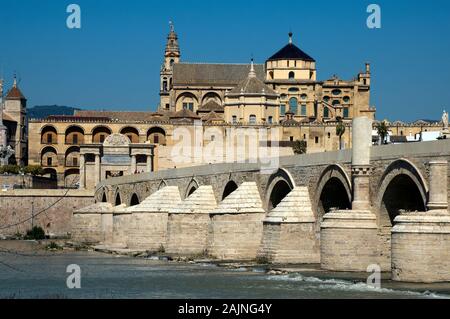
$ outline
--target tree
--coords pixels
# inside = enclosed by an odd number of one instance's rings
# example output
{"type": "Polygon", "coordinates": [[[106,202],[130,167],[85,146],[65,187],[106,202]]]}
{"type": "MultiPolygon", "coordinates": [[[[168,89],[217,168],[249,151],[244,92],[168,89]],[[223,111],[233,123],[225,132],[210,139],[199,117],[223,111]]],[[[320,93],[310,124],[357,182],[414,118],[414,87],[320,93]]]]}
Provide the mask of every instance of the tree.
{"type": "Polygon", "coordinates": [[[300,155],[302,154],[306,154],[307,150],[307,145],[306,141],[302,141],[298,140],[294,142],[292,147],[294,152],[294,154],[300,155]]]}
{"type": "Polygon", "coordinates": [[[339,150],[342,150],[342,137],[345,133],[346,129],[345,124],[341,121],[340,120],[336,127],[336,134],[339,138],[339,150]]]}
{"type": "Polygon", "coordinates": [[[388,134],[388,128],[386,122],[387,121],[382,121],[376,125],[377,133],[380,138],[379,145],[385,144],[384,143],[386,138],[388,134]]]}

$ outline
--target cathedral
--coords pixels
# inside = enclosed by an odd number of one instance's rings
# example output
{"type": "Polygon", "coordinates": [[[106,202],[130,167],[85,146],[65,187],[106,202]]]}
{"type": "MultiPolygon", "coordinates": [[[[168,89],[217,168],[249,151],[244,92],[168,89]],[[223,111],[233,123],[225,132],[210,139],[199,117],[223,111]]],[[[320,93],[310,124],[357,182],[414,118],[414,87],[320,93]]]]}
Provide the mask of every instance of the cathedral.
{"type": "Polygon", "coordinates": [[[286,120],[302,122],[327,122],[339,120],[348,121],[355,117],[365,116],[374,119],[375,109],[370,107],[370,88],[371,82],[370,65],[366,63],[365,70],[349,81],[343,80],[336,77],[323,81],[317,80],[316,60],[294,44],[293,34],[289,33],[288,43],[263,64],[220,64],[182,62],[180,46],[172,24],[165,49],[164,62],[161,69],[160,104],[159,110],[163,112],[178,112],[184,109],[200,115],[206,115],[213,112],[225,122],[231,124],[279,124],[286,120]]]}
{"type": "MultiPolygon", "coordinates": [[[[182,164],[174,160],[172,154],[179,141],[177,137],[180,128],[193,134],[200,124],[203,131],[201,145],[206,148],[227,134],[229,129],[254,128],[267,132],[271,136],[270,147],[279,147],[279,156],[293,155],[295,141],[303,141],[307,153],[327,152],[351,147],[352,119],[359,116],[375,117],[375,108],[370,106],[371,71],[369,63],[353,80],[342,80],[336,76],[327,80],[318,80],[316,60],[297,46],[292,33],[287,36],[287,44],[277,51],[262,64],[252,61],[242,64],[204,63],[191,63],[183,61],[178,37],[172,24],[165,45],[163,64],[160,71],[160,104],[155,112],[119,112],[86,110],[78,111],[72,116],[52,116],[42,119],[30,119],[28,127],[29,153],[29,164],[42,166],[47,174],[56,178],[60,187],[76,187],[92,189],[98,182],[113,176],[118,176],[220,162],[197,161],[196,154],[192,154],[192,161],[182,164]],[[336,128],[341,122],[346,128],[339,137],[336,128]],[[113,143],[128,140],[117,148],[113,143]],[[211,129],[218,133],[211,134],[211,129]]],[[[6,99],[7,105],[6,114],[23,114],[25,100],[16,84],[6,99]]],[[[394,135],[413,135],[424,130],[423,122],[420,126],[396,122],[395,127],[390,126],[394,135]]],[[[238,138],[233,142],[235,146],[243,141],[238,138]]]]}

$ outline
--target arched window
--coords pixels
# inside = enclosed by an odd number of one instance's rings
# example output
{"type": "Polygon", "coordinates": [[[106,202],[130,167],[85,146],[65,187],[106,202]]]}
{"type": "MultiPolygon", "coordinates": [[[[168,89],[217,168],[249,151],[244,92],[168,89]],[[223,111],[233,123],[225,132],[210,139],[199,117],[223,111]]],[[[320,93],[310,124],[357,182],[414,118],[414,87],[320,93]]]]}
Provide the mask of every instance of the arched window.
{"type": "Polygon", "coordinates": [[[290,73],[289,71],[289,79],[291,80],[295,79],[295,73],[291,71],[290,73]]]}
{"type": "Polygon", "coordinates": [[[290,112],[296,114],[297,114],[298,110],[298,102],[297,98],[292,98],[289,100],[290,112]]]}
{"type": "Polygon", "coordinates": [[[329,110],[326,106],[324,109],[323,116],[325,118],[329,118],[330,117],[329,114],[329,110]]]}
{"type": "Polygon", "coordinates": [[[167,92],[168,90],[168,85],[167,78],[164,78],[163,81],[163,92],[167,92]]]}
{"type": "Polygon", "coordinates": [[[249,123],[252,124],[256,124],[256,115],[250,115],[249,118],[249,123]]]}
{"type": "Polygon", "coordinates": [[[172,67],[175,61],[173,60],[175,59],[171,59],[170,62],[170,66],[172,67]]]}

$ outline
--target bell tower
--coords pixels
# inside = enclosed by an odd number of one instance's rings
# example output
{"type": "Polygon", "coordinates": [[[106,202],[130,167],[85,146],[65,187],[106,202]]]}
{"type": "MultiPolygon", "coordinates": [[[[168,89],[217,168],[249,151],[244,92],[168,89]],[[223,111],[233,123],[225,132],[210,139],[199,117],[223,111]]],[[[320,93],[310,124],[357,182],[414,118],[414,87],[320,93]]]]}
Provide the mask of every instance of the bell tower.
{"type": "Polygon", "coordinates": [[[173,83],[173,65],[180,62],[181,53],[180,48],[178,42],[178,37],[174,30],[174,26],[172,22],[170,22],[170,31],[167,40],[164,57],[164,62],[161,68],[160,77],[160,110],[171,110],[172,105],[171,100],[171,91],[173,83]]]}

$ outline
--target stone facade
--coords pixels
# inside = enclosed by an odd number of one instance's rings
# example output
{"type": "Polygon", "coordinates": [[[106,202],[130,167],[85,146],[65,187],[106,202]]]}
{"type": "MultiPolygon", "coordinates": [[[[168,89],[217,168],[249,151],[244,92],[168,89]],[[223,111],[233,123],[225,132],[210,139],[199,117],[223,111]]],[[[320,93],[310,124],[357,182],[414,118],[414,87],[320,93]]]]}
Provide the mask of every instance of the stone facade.
{"type": "Polygon", "coordinates": [[[172,254],[191,255],[196,255],[205,254],[208,250],[208,242],[210,234],[211,220],[209,213],[215,209],[217,205],[212,186],[202,186],[197,189],[185,200],[169,211],[167,252],[172,254]]]}
{"type": "Polygon", "coordinates": [[[72,231],[72,219],[73,211],[87,206],[95,201],[93,192],[73,190],[17,190],[0,192],[0,235],[14,235],[18,233],[24,234],[34,226],[41,226],[48,235],[63,236],[68,236],[72,231]]]}

